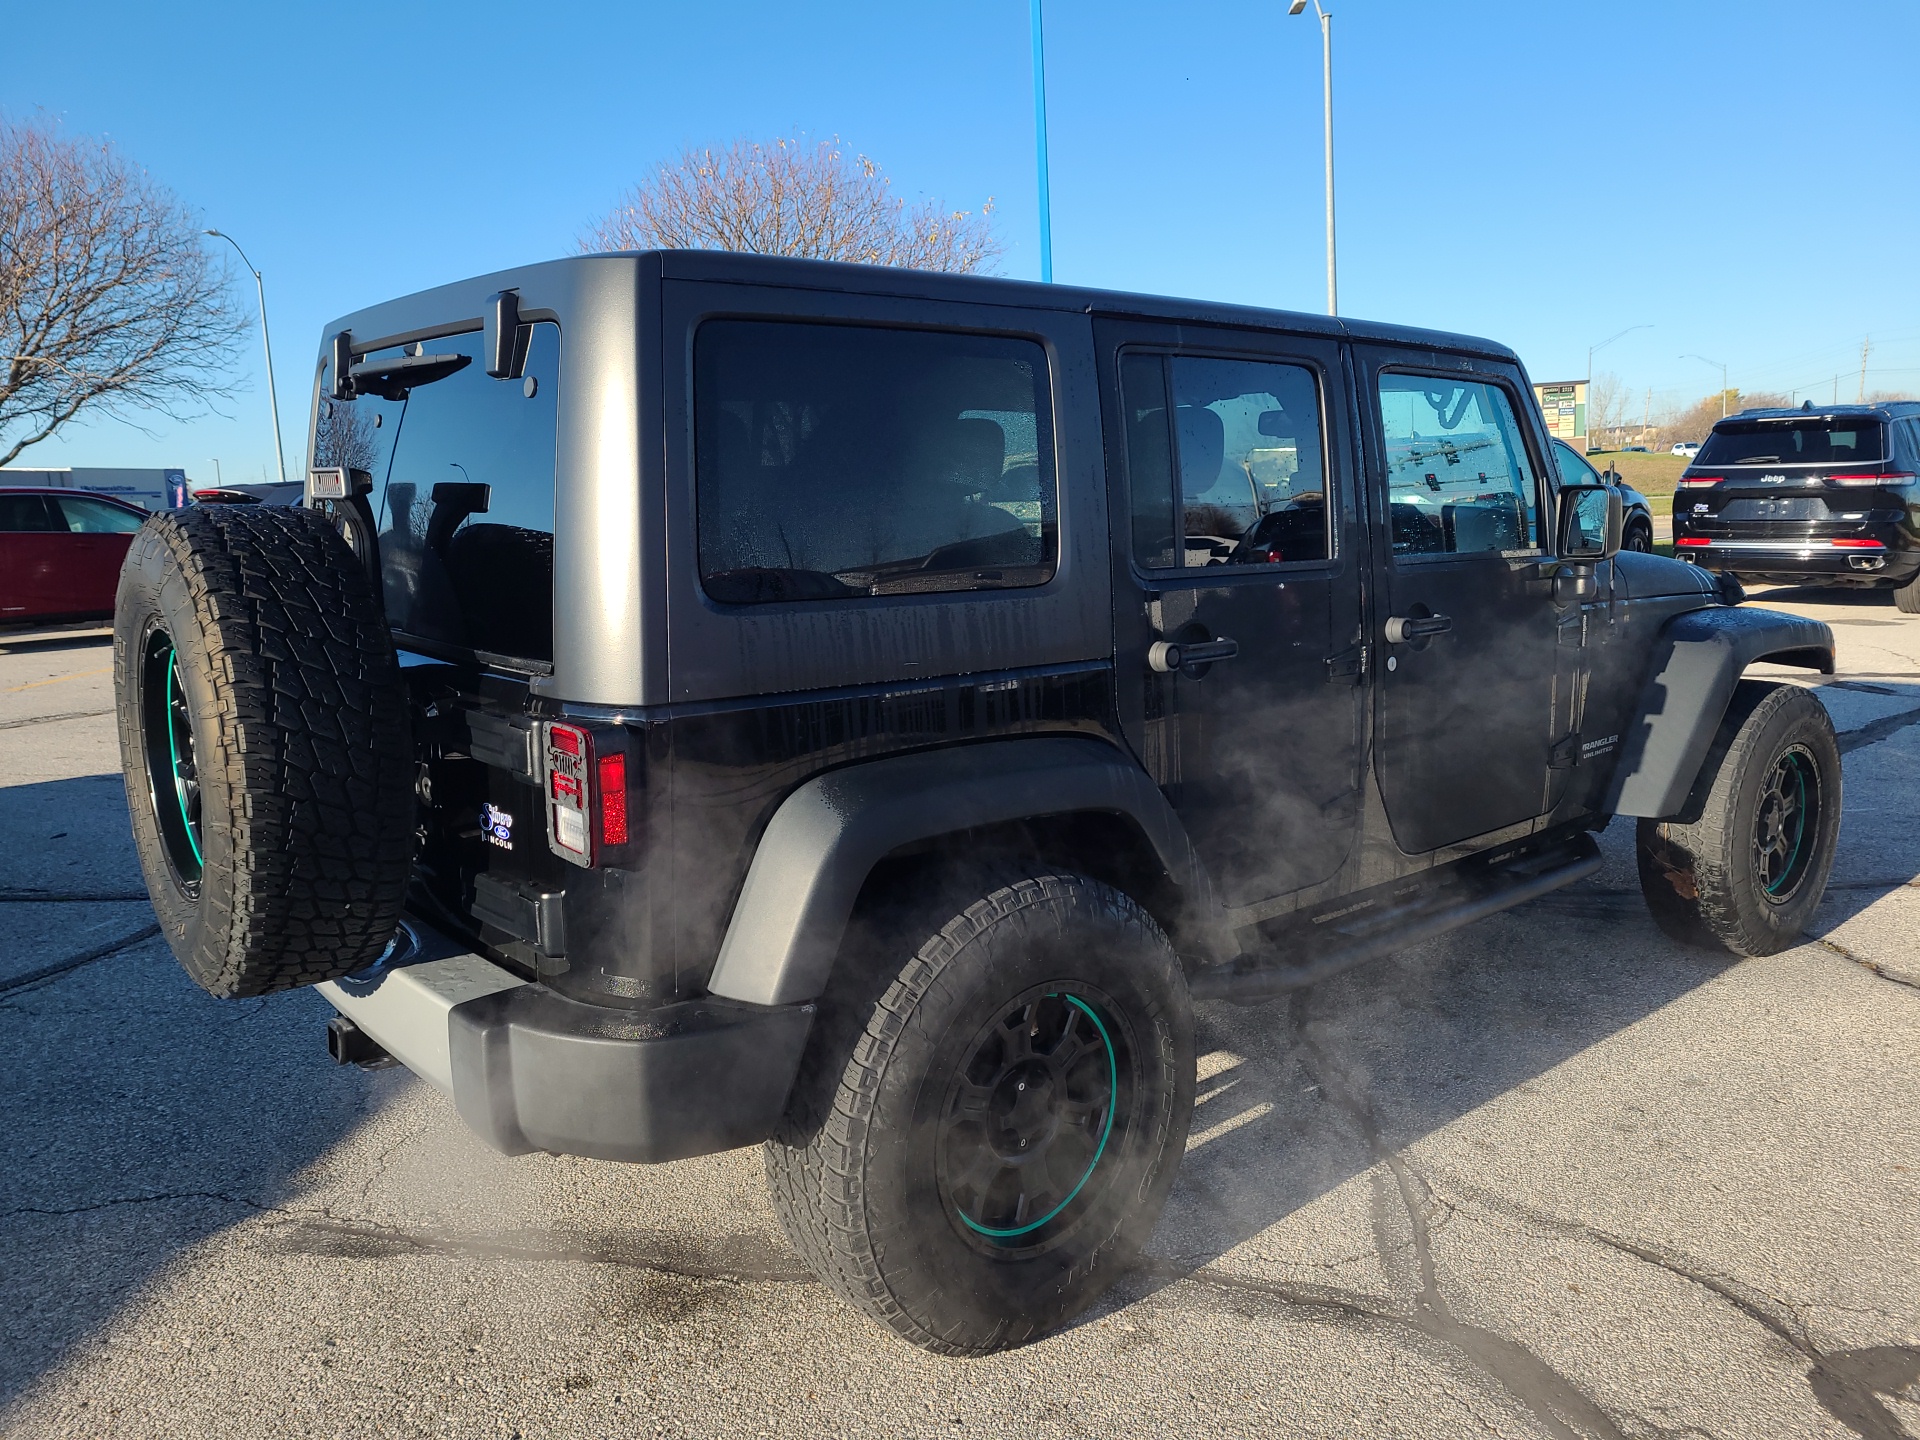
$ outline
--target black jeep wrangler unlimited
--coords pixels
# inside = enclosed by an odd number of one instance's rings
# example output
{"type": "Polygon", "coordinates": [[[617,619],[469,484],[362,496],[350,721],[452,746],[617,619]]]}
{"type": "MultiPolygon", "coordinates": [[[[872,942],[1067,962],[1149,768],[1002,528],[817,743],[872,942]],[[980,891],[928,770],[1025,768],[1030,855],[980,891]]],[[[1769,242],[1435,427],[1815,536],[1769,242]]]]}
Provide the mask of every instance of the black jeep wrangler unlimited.
{"type": "Polygon", "coordinates": [[[826,1284],[912,1342],[952,1354],[1016,1345],[1070,1319],[1130,1265],[1156,1223],[1184,1148],[1195,1084],[1192,1001],[1263,999],[1580,879],[1599,864],[1591,833],[1617,814],[1638,817],[1641,876],[1654,917],[1670,935],[1751,955],[1790,945],[1822,896],[1841,814],[1841,772],[1829,717],[1808,690],[1742,679],[1759,659],[1831,672],[1833,637],[1820,623],[1729,605],[1702,569],[1620,547],[1618,493],[1559,481],[1525,373],[1498,344],[1389,326],[984,279],[714,254],[648,253],[563,259],[367,308],[330,326],[316,364],[308,504],[156,514],[135,538],[118,591],[118,717],[135,834],[156,909],[180,962],[217,996],[321,983],[338,1059],[396,1059],[439,1088],[492,1146],[654,1163],[758,1142],[791,1241],[826,1284]]]}

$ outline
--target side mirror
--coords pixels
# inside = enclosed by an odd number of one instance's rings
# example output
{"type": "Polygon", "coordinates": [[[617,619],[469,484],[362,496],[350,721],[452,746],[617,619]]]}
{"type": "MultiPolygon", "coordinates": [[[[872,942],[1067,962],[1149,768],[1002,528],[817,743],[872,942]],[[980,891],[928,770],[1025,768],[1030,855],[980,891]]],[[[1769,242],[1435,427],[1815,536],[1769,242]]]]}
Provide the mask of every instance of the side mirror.
{"type": "Polygon", "coordinates": [[[1620,550],[1624,526],[1624,504],[1618,491],[1607,485],[1571,485],[1561,487],[1558,494],[1557,527],[1557,554],[1563,560],[1595,562],[1611,559],[1620,550]]]}

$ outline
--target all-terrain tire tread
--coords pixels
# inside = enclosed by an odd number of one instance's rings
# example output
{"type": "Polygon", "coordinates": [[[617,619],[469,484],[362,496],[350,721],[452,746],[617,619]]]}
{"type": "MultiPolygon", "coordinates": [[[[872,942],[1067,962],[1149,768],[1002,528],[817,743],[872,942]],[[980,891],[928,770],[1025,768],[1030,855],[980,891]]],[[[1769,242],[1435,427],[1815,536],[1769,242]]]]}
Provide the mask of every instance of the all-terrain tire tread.
{"type": "MultiPolygon", "coordinates": [[[[1706,762],[1713,768],[1697,821],[1639,821],[1636,847],[1641,886],[1652,917],[1663,932],[1681,943],[1750,957],[1775,952],[1794,937],[1757,929],[1742,915],[1735,888],[1747,880],[1749,836],[1737,831],[1737,791],[1750,766],[1767,758],[1757,753],[1781,712],[1798,712],[1822,734],[1834,758],[1831,793],[1823,802],[1836,809],[1839,803],[1837,754],[1830,717],[1820,702],[1799,687],[1747,680],[1741,683],[1717,744],[1706,762]]],[[[1830,851],[1802,883],[1823,891],[1830,851]]]]}
{"type": "MultiPolygon", "coordinates": [[[[156,560],[182,577],[217,701],[217,715],[196,717],[196,754],[208,796],[207,773],[216,769],[230,803],[202,814],[209,871],[201,884],[199,943],[182,962],[216,996],[251,996],[338,978],[375,959],[395,932],[411,867],[414,815],[408,719],[393,641],[366,573],[324,517],[303,509],[234,506],[169,512],[150,518],[134,538],[127,567],[156,560]],[[226,884],[210,872],[217,862],[228,867],[226,884]]],[[[119,723],[132,807],[148,803],[134,792],[135,758],[141,745],[139,708],[122,700],[119,723]]],[[[139,635],[116,629],[117,679],[139,664],[139,635]]]]}
{"type": "Polygon", "coordinates": [[[916,1346],[940,1355],[973,1355],[1026,1343],[1042,1332],[1038,1322],[1012,1316],[990,1340],[940,1334],[922,1324],[892,1285],[865,1221],[865,1174],[862,1163],[885,1065],[915,1011],[937,987],[950,981],[956,963],[971,942],[1002,923],[1021,924],[1039,906],[1100,907],[1162,948],[1171,960],[1172,952],[1155,921],[1128,896],[1075,874],[1048,874],[1014,879],[950,915],[903,965],[873,1006],[869,1022],[853,1044],[826,1114],[805,1144],[779,1135],[763,1146],[770,1192],[786,1233],[809,1267],[843,1299],[916,1346]]]}

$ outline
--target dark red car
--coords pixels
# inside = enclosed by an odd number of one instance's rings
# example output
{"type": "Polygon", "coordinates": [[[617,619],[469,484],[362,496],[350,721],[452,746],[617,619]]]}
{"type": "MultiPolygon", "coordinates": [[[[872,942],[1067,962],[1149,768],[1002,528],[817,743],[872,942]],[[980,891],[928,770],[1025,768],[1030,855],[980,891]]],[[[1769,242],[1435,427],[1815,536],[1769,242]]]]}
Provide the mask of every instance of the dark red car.
{"type": "Polygon", "coordinates": [[[25,622],[41,623],[111,617],[118,578],[132,536],[147,516],[143,508],[108,497],[63,488],[0,488],[0,627],[25,622]]]}

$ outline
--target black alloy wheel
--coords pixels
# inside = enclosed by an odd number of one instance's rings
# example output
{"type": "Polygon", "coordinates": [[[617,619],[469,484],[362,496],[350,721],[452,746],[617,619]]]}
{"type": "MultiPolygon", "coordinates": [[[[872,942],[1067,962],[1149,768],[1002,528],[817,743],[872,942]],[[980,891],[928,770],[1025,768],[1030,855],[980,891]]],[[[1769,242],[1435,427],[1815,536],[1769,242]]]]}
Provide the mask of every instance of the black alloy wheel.
{"type": "Polygon", "coordinates": [[[148,792],[163,851],[176,886],[190,899],[198,896],[204,861],[201,789],[192,721],[175,645],[166,630],[156,627],[146,636],[141,671],[141,735],[149,783],[148,792]]]}
{"type": "Polygon", "coordinates": [[[1753,850],[1757,878],[1768,902],[1777,905],[1791,901],[1808,870],[1814,850],[1808,839],[1819,830],[1821,797],[1818,765],[1805,745],[1795,744],[1776,757],[1762,783],[1754,823],[1753,850]]]}
{"type": "Polygon", "coordinates": [[[787,1234],[815,1274],[857,1308],[910,1342],[944,1355],[982,1354],[1026,1343],[1071,1320],[1126,1274],[1158,1221],[1185,1146],[1196,1078],[1190,1000],[1179,955],[1152,917],[1125,893],[1079,874],[998,872],[969,877],[932,868],[900,882],[901,908],[879,907],[857,920],[826,994],[782,1126],[764,1149],[771,1194],[787,1234]]]}
{"type": "Polygon", "coordinates": [[[1637,519],[1628,522],[1621,548],[1640,553],[1652,553],[1654,547],[1650,523],[1637,519]]]}
{"type": "Polygon", "coordinates": [[[1682,943],[1748,956],[1774,954],[1796,943],[1813,920],[1834,861],[1842,810],[1843,775],[1832,720],[1815,694],[1792,685],[1741,680],[1703,765],[1684,816],[1638,821],[1636,845],[1641,885],[1653,919],[1666,934],[1682,943]]]}
{"type": "Polygon", "coordinates": [[[975,1241],[997,1249],[1040,1247],[1071,1228],[1086,1204],[1080,1202],[1114,1138],[1116,1116],[1127,1116],[1133,1071],[1126,1030],[1115,1020],[1104,997],[1043,989],[1018,999],[980,1032],[951,1082],[939,1130],[937,1171],[943,1206],[975,1241]]]}

